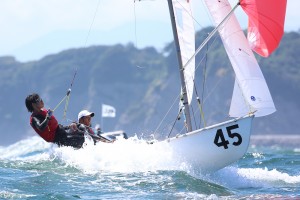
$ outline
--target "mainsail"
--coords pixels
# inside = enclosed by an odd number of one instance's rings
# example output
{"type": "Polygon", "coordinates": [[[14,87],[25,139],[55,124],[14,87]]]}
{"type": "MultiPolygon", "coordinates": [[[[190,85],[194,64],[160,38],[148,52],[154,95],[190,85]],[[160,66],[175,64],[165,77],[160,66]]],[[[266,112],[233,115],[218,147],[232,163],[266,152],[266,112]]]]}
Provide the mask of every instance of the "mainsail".
{"type": "MultiPolygon", "coordinates": [[[[191,6],[189,1],[187,0],[173,0],[173,7],[175,16],[175,20],[177,29],[178,38],[180,46],[181,58],[183,66],[185,66],[188,60],[192,57],[195,52],[195,31],[193,22],[191,6]]],[[[190,104],[192,99],[194,83],[195,65],[195,60],[193,59],[184,69],[184,74],[185,78],[187,95],[188,99],[188,103],[190,104]]]]}
{"type": "MultiPolygon", "coordinates": [[[[226,51],[236,75],[236,79],[229,115],[232,117],[240,117],[248,114],[252,112],[257,116],[264,116],[272,113],[276,111],[273,101],[263,75],[244,34],[234,14],[232,14],[228,21],[219,28],[219,33],[222,39],[226,51]]],[[[216,25],[218,25],[226,16],[231,10],[231,4],[226,0],[205,0],[207,6],[211,14],[216,25]]]]}
{"type": "Polygon", "coordinates": [[[287,0],[240,0],[240,4],[243,9],[249,17],[248,32],[247,36],[250,43],[252,49],[257,53],[262,56],[266,57],[270,55],[278,46],[284,33],[284,25],[286,9],[286,4],[287,0]]]}

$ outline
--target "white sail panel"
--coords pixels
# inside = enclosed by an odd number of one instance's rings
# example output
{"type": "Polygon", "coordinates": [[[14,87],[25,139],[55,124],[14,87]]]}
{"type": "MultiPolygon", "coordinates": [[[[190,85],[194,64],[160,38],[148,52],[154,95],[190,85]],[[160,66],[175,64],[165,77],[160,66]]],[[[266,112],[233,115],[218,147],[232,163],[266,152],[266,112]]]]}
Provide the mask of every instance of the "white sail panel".
{"type": "MultiPolygon", "coordinates": [[[[183,66],[186,66],[185,65],[190,58],[194,55],[195,51],[195,32],[192,15],[191,6],[188,0],[173,0],[173,6],[175,17],[179,42],[181,53],[181,57],[183,66]]],[[[184,75],[185,77],[188,102],[190,104],[192,99],[193,93],[194,84],[195,64],[195,60],[193,59],[186,67],[184,71],[184,75]]]]}
{"type": "Polygon", "coordinates": [[[243,97],[243,95],[241,91],[237,82],[237,80],[235,80],[233,92],[233,97],[231,101],[230,111],[229,112],[231,115],[233,112],[235,116],[244,116],[246,112],[247,114],[251,108],[248,105],[245,101],[246,101],[243,97]]]}
{"type": "MultiPolygon", "coordinates": [[[[255,112],[255,116],[264,116],[272,113],[276,111],[274,104],[264,77],[256,60],[250,48],[247,40],[234,14],[220,27],[219,32],[228,56],[236,75],[236,83],[234,89],[229,115],[233,117],[241,117],[251,112],[255,112]]],[[[231,4],[226,0],[204,0],[215,23],[217,26],[222,21],[231,10],[231,4]]]]}

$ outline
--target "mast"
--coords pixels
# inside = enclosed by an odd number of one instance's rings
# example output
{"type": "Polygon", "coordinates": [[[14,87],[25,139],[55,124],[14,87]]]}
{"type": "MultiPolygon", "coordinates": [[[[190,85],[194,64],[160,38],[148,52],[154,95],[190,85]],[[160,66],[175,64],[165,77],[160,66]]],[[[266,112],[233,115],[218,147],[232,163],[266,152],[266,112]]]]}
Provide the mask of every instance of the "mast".
{"type": "Polygon", "coordinates": [[[187,129],[187,133],[188,132],[192,131],[191,119],[190,114],[188,102],[187,92],[186,87],[186,83],[184,74],[183,70],[184,71],[181,55],[181,51],[178,38],[177,30],[174,13],[173,4],[172,0],[168,0],[168,4],[170,13],[170,17],[172,25],[173,35],[176,48],[177,56],[179,67],[179,71],[180,75],[182,92],[183,98],[184,112],[186,120],[187,129]]]}

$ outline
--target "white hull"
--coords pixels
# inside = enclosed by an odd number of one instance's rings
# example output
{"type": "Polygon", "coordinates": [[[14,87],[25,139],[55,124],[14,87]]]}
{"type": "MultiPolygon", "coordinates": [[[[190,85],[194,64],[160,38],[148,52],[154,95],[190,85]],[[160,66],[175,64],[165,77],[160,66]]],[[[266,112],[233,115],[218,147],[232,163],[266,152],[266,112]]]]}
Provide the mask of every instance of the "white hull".
{"type": "Polygon", "coordinates": [[[208,127],[175,137],[168,139],[167,141],[173,150],[175,158],[192,166],[194,169],[199,170],[203,173],[207,173],[216,171],[227,166],[243,157],[248,148],[250,138],[253,115],[240,118],[238,118],[208,127]],[[224,138],[221,138],[223,134],[224,138]]]}

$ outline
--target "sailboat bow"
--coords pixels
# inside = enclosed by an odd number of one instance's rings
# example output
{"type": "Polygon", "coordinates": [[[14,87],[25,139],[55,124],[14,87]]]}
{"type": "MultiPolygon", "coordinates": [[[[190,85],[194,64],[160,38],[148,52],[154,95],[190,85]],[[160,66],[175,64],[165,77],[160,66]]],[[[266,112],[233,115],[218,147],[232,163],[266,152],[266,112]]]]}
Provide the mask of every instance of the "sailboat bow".
{"type": "Polygon", "coordinates": [[[249,144],[251,132],[252,122],[254,115],[249,115],[244,117],[234,119],[197,130],[171,138],[167,140],[173,151],[175,157],[182,162],[189,164],[194,169],[198,169],[202,173],[210,173],[223,168],[235,162],[244,156],[247,151],[249,144]]]}

